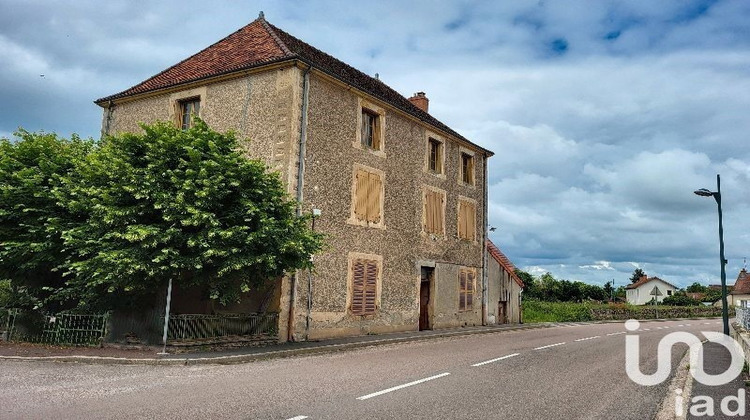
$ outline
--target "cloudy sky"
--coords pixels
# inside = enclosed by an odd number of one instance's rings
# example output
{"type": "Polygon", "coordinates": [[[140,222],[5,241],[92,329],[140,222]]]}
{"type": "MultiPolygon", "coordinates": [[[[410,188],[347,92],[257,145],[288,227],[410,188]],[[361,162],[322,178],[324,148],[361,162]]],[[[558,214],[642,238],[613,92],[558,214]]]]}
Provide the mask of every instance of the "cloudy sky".
{"type": "Polygon", "coordinates": [[[126,89],[207,46],[255,19],[261,9],[271,23],[369,74],[379,73],[382,80],[407,97],[418,90],[428,93],[431,113],[470,139],[496,153],[490,164],[490,224],[498,229],[490,236],[518,266],[536,275],[549,271],[556,277],[602,284],[615,278],[616,284],[625,284],[635,267],[679,285],[719,282],[717,215],[715,201],[692,194],[699,187],[716,188],[716,173],[721,173],[729,283],[733,283],[750,251],[750,44],[750,1],[732,1],[424,1],[330,2],[318,1],[108,1],[0,0],[0,136],[10,136],[17,127],[98,138],[102,112],[91,101],[126,89]]]}

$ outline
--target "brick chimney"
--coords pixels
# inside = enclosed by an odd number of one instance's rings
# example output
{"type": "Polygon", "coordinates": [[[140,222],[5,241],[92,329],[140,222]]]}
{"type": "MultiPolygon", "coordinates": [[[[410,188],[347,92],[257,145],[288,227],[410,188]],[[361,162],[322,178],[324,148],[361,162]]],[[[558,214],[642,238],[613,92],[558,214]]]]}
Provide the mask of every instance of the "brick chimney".
{"type": "Polygon", "coordinates": [[[429,99],[426,97],[424,92],[418,92],[408,99],[410,102],[425,112],[428,112],[429,99]]]}

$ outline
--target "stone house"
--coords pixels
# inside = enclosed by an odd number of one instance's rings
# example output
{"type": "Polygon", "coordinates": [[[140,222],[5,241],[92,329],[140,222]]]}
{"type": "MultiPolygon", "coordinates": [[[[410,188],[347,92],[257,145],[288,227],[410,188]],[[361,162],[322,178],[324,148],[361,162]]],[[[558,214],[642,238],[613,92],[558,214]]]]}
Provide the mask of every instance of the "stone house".
{"type": "Polygon", "coordinates": [[[649,277],[644,274],[638,281],[626,287],[626,296],[628,304],[638,305],[642,305],[651,301],[655,296],[651,294],[654,290],[654,288],[658,289],[657,302],[662,302],[664,298],[674,295],[677,289],[677,287],[657,277],[649,277]]]}
{"type": "Polygon", "coordinates": [[[493,324],[522,323],[521,299],[522,291],[524,286],[522,281],[515,273],[516,268],[500,249],[488,239],[487,246],[489,256],[487,268],[488,272],[488,323],[493,324]]]}
{"type": "Polygon", "coordinates": [[[750,307],[750,276],[744,267],[739,273],[736,281],[734,285],[731,289],[728,286],[728,292],[727,299],[730,306],[750,307]]]}
{"type": "MultiPolygon", "coordinates": [[[[248,157],[264,159],[272,170],[279,171],[290,193],[298,200],[301,212],[317,214],[314,227],[328,236],[328,249],[315,257],[315,271],[308,273],[299,272],[279,280],[270,292],[256,292],[240,311],[268,310],[279,312],[279,337],[281,341],[483,324],[487,318],[485,260],[487,184],[487,159],[493,153],[475,144],[428,113],[428,98],[421,92],[408,99],[377,79],[365,74],[268,23],[262,13],[258,19],[203,50],[125,91],[94,101],[103,108],[102,134],[140,131],[138,123],[166,120],[187,128],[194,113],[215,130],[236,132],[248,157]]],[[[178,297],[172,301],[179,308],[178,297]]]]}

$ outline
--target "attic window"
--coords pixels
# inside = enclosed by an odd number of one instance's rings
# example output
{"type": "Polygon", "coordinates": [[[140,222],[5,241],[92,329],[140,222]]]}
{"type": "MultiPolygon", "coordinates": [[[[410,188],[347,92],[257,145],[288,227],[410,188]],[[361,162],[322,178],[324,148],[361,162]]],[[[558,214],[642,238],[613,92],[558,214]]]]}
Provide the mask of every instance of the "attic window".
{"type": "Polygon", "coordinates": [[[182,130],[186,130],[192,127],[192,116],[199,116],[200,108],[200,97],[195,97],[184,100],[178,102],[180,112],[179,113],[180,119],[179,123],[182,130]]]}
{"type": "Polygon", "coordinates": [[[474,185],[474,156],[470,154],[466,153],[461,153],[461,179],[464,184],[469,185],[474,185]]]}
{"type": "Polygon", "coordinates": [[[380,150],[380,118],[378,114],[363,107],[362,111],[361,144],[369,149],[380,150]]]}
{"type": "Polygon", "coordinates": [[[442,165],[443,161],[443,143],[433,138],[428,138],[428,168],[430,172],[437,174],[441,174],[443,171],[442,165]]]}

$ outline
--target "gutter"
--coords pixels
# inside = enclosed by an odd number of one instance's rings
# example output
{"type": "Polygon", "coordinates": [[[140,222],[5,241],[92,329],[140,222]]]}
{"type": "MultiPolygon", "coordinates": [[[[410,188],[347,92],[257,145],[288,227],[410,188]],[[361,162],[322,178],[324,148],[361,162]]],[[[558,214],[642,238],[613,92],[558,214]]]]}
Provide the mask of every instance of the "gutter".
{"type": "Polygon", "coordinates": [[[487,325],[488,321],[488,248],[487,239],[488,233],[488,194],[487,163],[488,155],[485,153],[483,157],[483,242],[482,240],[483,248],[482,279],[482,325],[487,325]]]}
{"type": "MultiPolygon", "coordinates": [[[[301,120],[299,144],[297,183],[297,217],[301,217],[303,198],[306,146],[307,128],[307,117],[309,97],[309,74],[313,65],[309,65],[305,71],[303,78],[303,94],[301,110],[301,120]]],[[[294,321],[296,302],[296,292],[300,270],[296,270],[292,278],[291,285],[287,332],[287,341],[294,341],[294,321]]]]}

